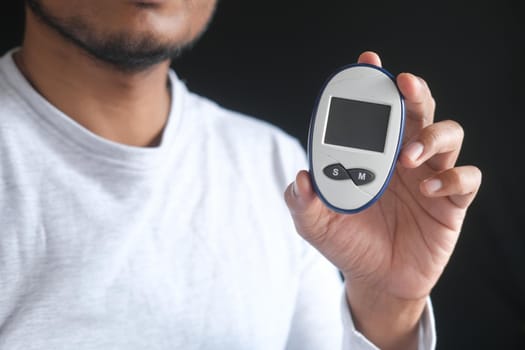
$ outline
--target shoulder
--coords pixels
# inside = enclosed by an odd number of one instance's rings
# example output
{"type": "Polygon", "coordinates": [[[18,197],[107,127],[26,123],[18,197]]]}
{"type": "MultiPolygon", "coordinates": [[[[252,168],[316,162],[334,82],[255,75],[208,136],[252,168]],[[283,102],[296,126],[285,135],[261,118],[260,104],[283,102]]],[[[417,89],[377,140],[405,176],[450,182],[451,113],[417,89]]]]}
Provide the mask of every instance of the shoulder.
{"type": "Polygon", "coordinates": [[[200,137],[205,137],[208,145],[214,148],[213,153],[222,155],[218,158],[223,159],[224,164],[244,172],[248,171],[261,182],[267,182],[265,186],[276,186],[280,193],[295,177],[298,171],[307,167],[306,152],[298,139],[281,128],[262,119],[226,108],[207,98],[190,93],[188,97],[188,103],[193,111],[191,118],[198,120],[193,124],[198,125],[200,137]]]}
{"type": "Polygon", "coordinates": [[[209,98],[201,96],[192,92],[188,92],[185,105],[187,114],[184,118],[192,118],[192,123],[198,126],[203,133],[217,143],[233,152],[237,152],[241,155],[249,156],[255,154],[264,158],[280,159],[289,165],[290,161],[296,162],[305,163],[305,151],[298,138],[292,135],[280,127],[258,117],[230,109],[221,105],[209,98]]]}
{"type": "Polygon", "coordinates": [[[17,88],[21,88],[16,84],[19,83],[17,75],[19,74],[16,70],[14,63],[11,56],[12,51],[10,51],[1,56],[0,57],[0,125],[6,127],[8,124],[11,125],[20,121],[17,115],[27,113],[27,106],[25,102],[17,92],[17,88]]]}
{"type": "Polygon", "coordinates": [[[209,98],[189,91],[187,96],[188,106],[204,118],[203,121],[213,123],[214,127],[219,127],[221,131],[230,132],[233,130],[237,133],[241,131],[246,134],[252,136],[277,138],[286,142],[296,142],[295,138],[278,126],[268,122],[254,115],[251,115],[230,109],[221,105],[209,98]]]}
{"type": "Polygon", "coordinates": [[[24,101],[16,93],[14,89],[6,77],[5,72],[0,68],[0,144],[4,144],[9,139],[9,135],[18,132],[21,126],[24,122],[24,118],[21,117],[27,113],[24,101]]]}

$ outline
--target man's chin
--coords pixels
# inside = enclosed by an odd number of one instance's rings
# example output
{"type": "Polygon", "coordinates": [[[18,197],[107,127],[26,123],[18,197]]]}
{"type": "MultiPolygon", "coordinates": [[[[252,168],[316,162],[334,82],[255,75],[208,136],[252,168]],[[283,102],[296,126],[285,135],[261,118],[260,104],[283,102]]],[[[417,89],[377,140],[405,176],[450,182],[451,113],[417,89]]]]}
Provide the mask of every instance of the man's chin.
{"type": "Polygon", "coordinates": [[[175,45],[164,45],[152,46],[151,41],[148,43],[131,45],[129,40],[110,40],[101,45],[85,43],[76,43],[91,56],[96,59],[110,65],[119,70],[127,72],[138,72],[146,70],[165,61],[169,61],[177,57],[181,53],[182,47],[175,45]]]}
{"type": "Polygon", "coordinates": [[[147,32],[135,33],[125,32],[115,33],[101,32],[95,25],[88,22],[83,18],[78,16],[62,19],[55,16],[44,7],[40,1],[32,0],[28,4],[32,12],[41,22],[49,27],[66,41],[80,49],[94,59],[98,61],[109,65],[118,70],[129,72],[136,72],[146,70],[158,64],[177,57],[186,45],[176,42],[171,42],[166,38],[160,38],[154,33],[147,32]]]}

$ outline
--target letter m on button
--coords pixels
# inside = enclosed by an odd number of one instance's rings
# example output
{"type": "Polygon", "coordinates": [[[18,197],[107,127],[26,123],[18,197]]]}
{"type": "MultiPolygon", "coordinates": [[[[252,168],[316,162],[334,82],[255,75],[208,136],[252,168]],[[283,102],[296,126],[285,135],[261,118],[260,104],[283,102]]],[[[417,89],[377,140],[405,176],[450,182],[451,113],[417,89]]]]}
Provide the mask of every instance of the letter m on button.
{"type": "Polygon", "coordinates": [[[373,181],[375,177],[374,173],[368,170],[359,168],[355,168],[353,169],[348,169],[349,175],[350,173],[351,178],[357,186],[360,186],[369,183],[373,181]]]}

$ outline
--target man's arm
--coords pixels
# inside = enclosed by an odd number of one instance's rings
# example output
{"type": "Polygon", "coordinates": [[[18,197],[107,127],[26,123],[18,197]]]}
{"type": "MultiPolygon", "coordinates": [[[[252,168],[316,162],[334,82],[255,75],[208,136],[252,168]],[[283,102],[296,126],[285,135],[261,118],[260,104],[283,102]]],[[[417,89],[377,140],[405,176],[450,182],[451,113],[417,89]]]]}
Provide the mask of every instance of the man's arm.
{"type": "MultiPolygon", "coordinates": [[[[372,349],[377,350],[377,346],[371,343],[369,339],[362,333],[358,331],[349,308],[347,294],[344,292],[341,299],[341,306],[344,331],[343,350],[368,349],[372,349]]],[[[436,341],[436,334],[435,323],[432,305],[430,298],[427,298],[425,308],[417,326],[417,349],[435,349],[436,341]]]]}
{"type": "MultiPolygon", "coordinates": [[[[291,325],[286,350],[378,350],[377,346],[368,339],[369,335],[359,331],[354,321],[356,317],[350,310],[345,285],[338,270],[323,256],[311,246],[305,246],[303,260],[303,266],[296,299],[295,310],[291,325]]],[[[427,299],[423,316],[416,324],[416,337],[419,349],[433,349],[436,339],[432,307],[429,299],[427,299]]],[[[371,325],[373,335],[376,327],[380,327],[384,320],[379,325],[371,325]]]]}
{"type": "Polygon", "coordinates": [[[424,309],[426,305],[426,298],[421,300],[406,300],[394,299],[388,296],[367,294],[366,290],[361,290],[357,288],[352,288],[349,284],[345,284],[346,296],[351,311],[352,319],[356,328],[367,338],[373,340],[376,345],[382,349],[392,348],[393,349],[418,349],[418,343],[419,323],[424,309]]]}
{"type": "MultiPolygon", "coordinates": [[[[458,238],[467,209],[477,194],[481,181],[481,173],[476,166],[456,166],[463,139],[463,130],[458,123],[448,120],[434,123],[435,102],[425,81],[413,74],[403,73],[397,76],[397,84],[405,99],[406,119],[404,142],[394,174],[387,189],[377,203],[362,212],[351,215],[344,215],[332,211],[325,206],[316,195],[306,171],[299,172],[294,183],[286,189],[285,198],[299,234],[314,246],[344,274],[348,300],[356,327],[372,342],[383,349],[415,349],[417,345],[417,325],[424,309],[425,302],[449,260],[458,238]]],[[[380,65],[379,57],[375,53],[367,52],[360,55],[359,62],[380,65]]]]}

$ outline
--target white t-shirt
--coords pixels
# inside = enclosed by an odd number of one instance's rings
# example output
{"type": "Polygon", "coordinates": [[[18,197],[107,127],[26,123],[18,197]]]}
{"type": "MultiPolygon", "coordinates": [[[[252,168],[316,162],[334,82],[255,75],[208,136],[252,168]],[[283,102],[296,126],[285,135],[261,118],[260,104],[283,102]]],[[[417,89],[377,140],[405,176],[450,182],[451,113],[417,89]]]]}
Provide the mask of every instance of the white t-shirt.
{"type": "MultiPolygon", "coordinates": [[[[0,60],[0,349],[67,349],[84,350],[185,349],[269,350],[278,349],[375,349],[373,345],[354,329],[337,269],[297,235],[283,198],[285,188],[306,165],[303,148],[296,140],[277,128],[262,121],[227,110],[204,98],[191,93],[171,70],[172,104],[169,118],[159,147],[145,148],[122,145],[99,137],[67,117],[36,92],[20,73],[12,59],[13,49],[0,60]]],[[[435,338],[430,302],[420,327],[420,348],[433,349],[435,338]]]]}

